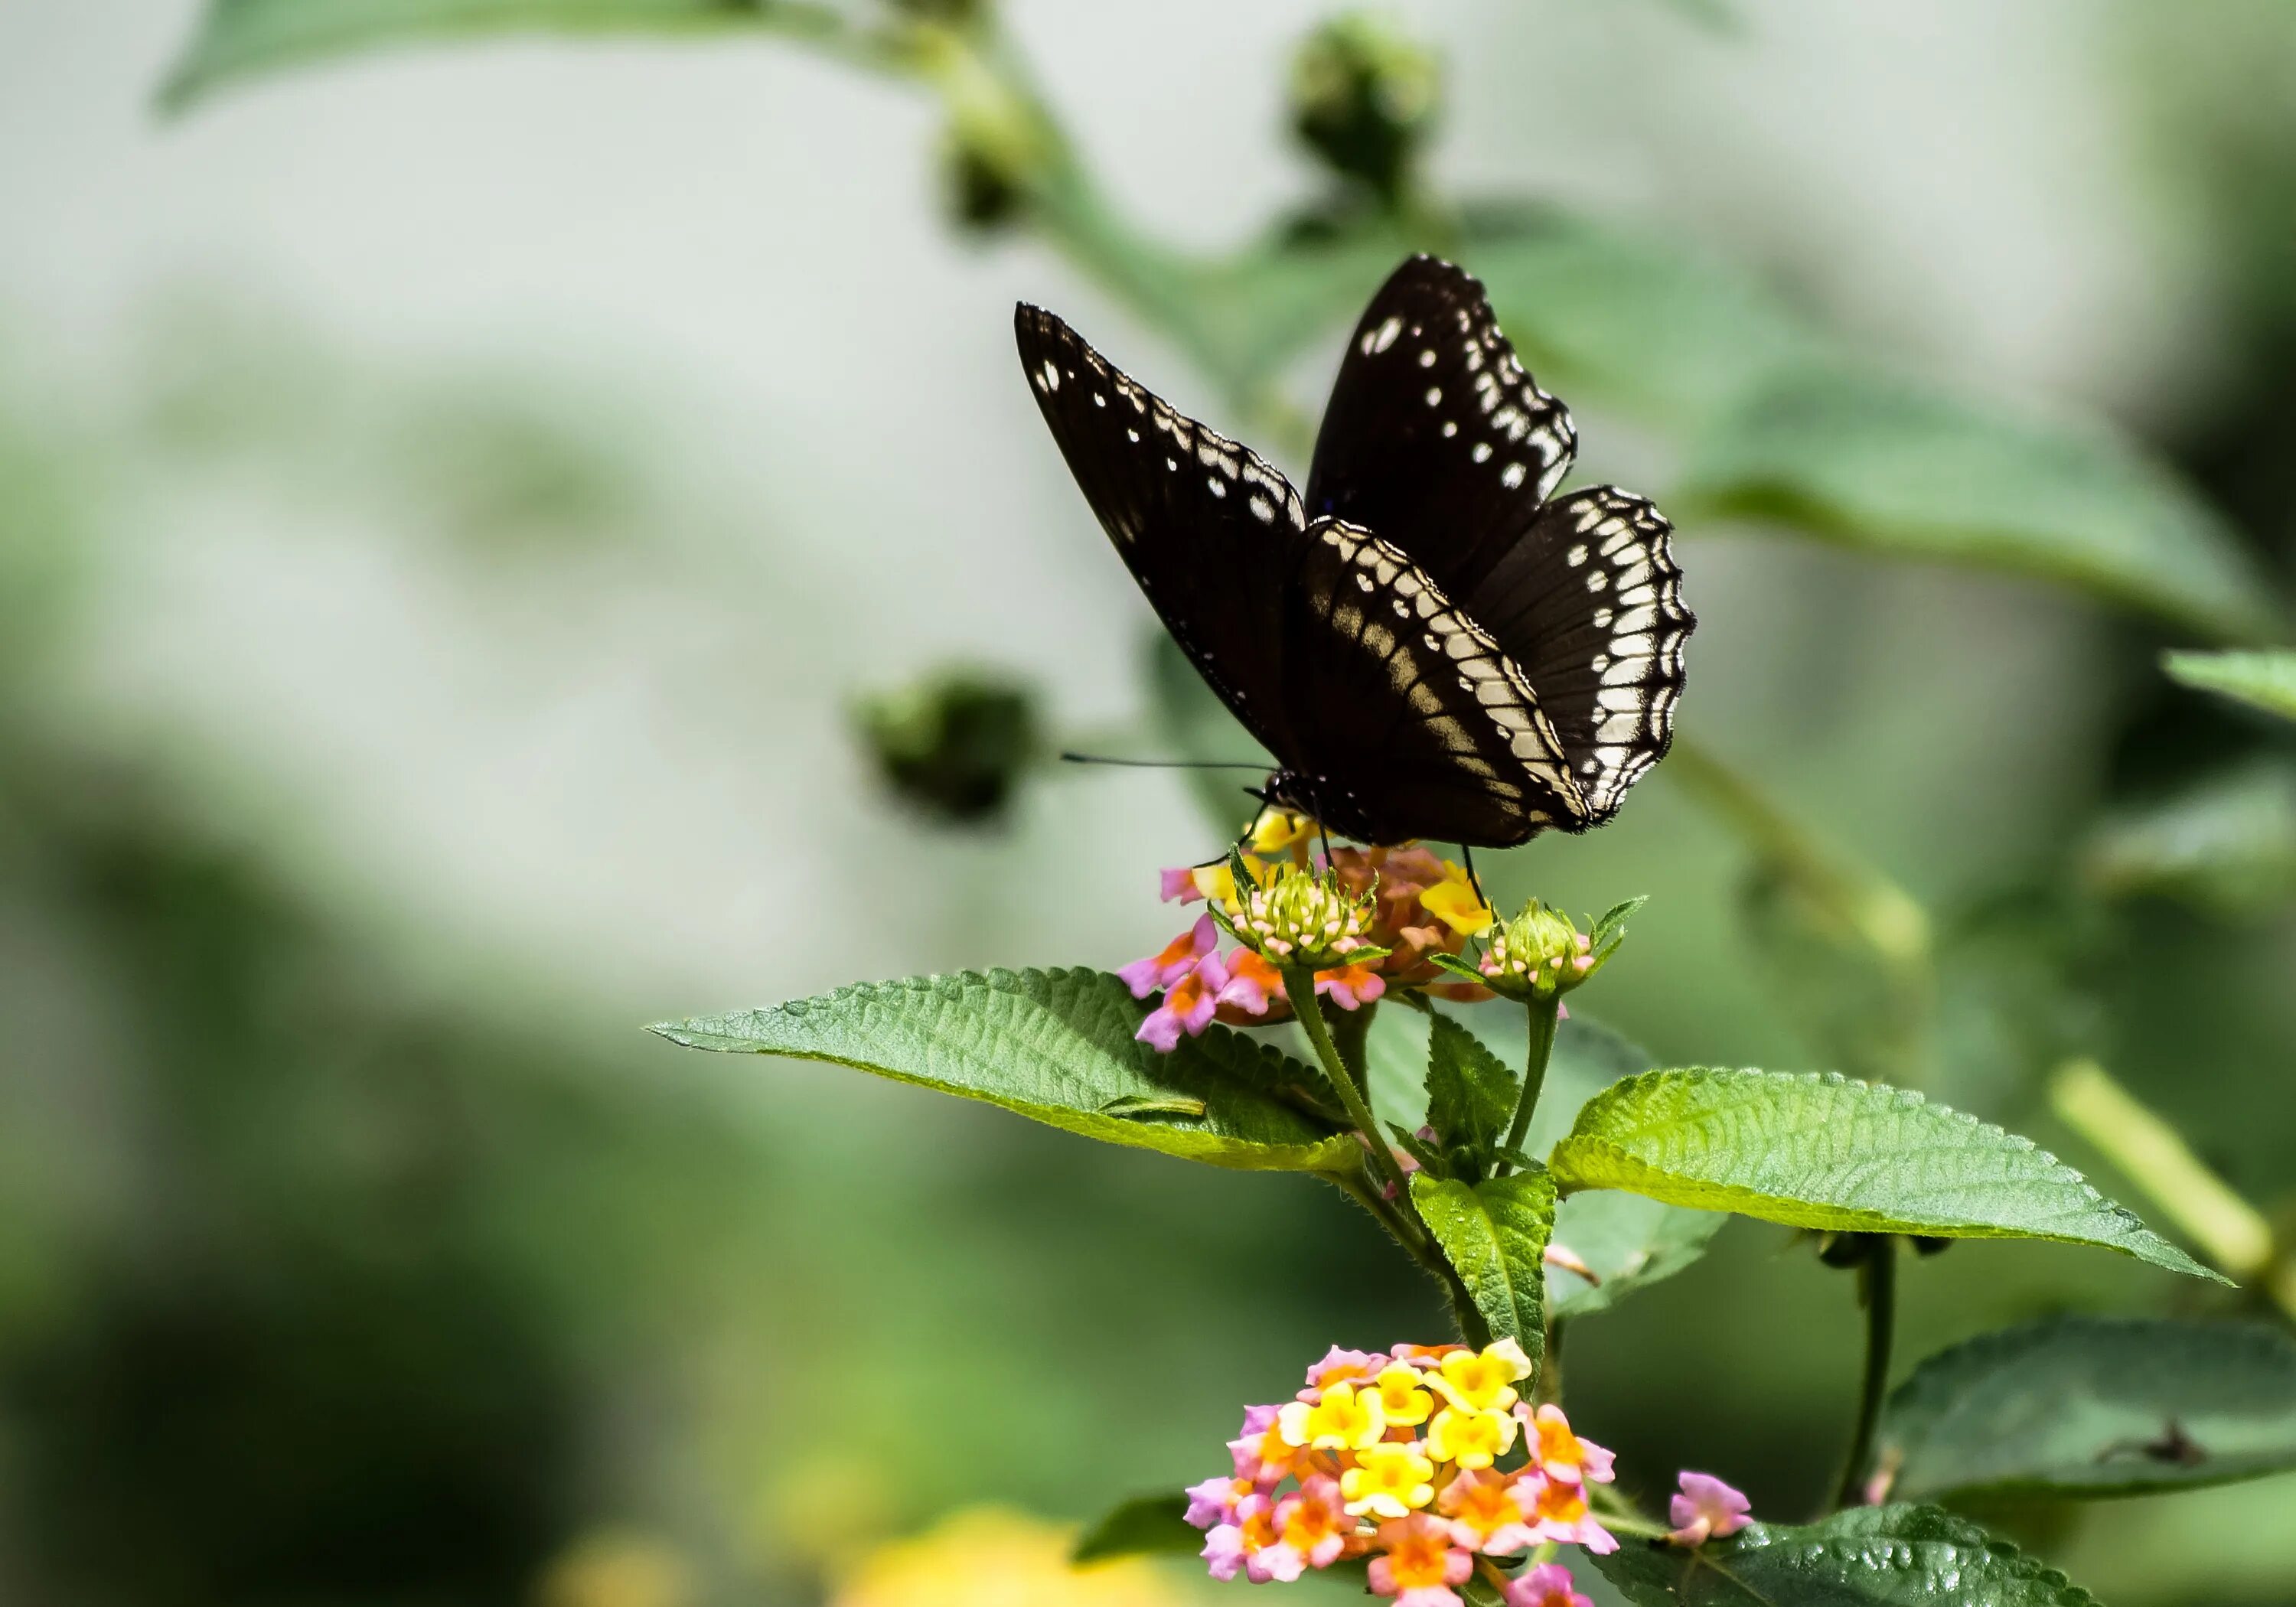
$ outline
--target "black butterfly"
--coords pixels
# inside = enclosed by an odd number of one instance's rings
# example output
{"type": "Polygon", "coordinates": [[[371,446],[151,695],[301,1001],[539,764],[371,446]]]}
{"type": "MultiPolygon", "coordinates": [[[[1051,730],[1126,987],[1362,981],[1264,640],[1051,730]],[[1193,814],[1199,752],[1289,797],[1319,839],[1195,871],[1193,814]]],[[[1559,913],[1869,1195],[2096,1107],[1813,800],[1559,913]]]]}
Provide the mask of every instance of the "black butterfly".
{"type": "Polygon", "coordinates": [[[1015,312],[1020,354],[1043,413],[1086,496],[1165,625],[1214,691],[1280,764],[1266,795],[1360,841],[1390,844],[1422,837],[1472,846],[1511,847],[1549,827],[1577,832],[1604,823],[1667,748],[1693,616],[1683,604],[1666,521],[1646,500],[1605,487],[1547,500],[1576,447],[1569,414],[1527,374],[1500,331],[1479,282],[1450,264],[1423,255],[1403,264],[1373,299],[1348,348],[1318,437],[1306,499],[1261,456],[1183,415],[1117,369],[1054,315],[1023,304],[1015,312]]]}

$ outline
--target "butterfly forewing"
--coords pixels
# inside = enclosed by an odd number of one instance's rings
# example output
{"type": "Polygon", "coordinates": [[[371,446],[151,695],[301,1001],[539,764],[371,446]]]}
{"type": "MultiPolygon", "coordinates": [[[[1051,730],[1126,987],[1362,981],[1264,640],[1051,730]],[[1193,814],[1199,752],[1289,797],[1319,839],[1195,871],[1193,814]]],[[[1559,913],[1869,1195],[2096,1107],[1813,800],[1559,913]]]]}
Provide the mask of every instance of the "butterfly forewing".
{"type": "Polygon", "coordinates": [[[1023,305],[1015,315],[1021,358],[1041,411],[1087,501],[1164,625],[1217,693],[1262,744],[1287,760],[1300,747],[1283,698],[1282,628],[1285,590],[1308,545],[1300,496],[1284,478],[1256,454],[1179,413],[1112,365],[1054,315],[1023,305]]]}
{"type": "Polygon", "coordinates": [[[1307,495],[1308,512],[1366,527],[1408,553],[1460,594],[1461,584],[1496,560],[1567,471],[1575,449],[1575,432],[1565,407],[1537,386],[1500,331],[1480,282],[1449,264],[1424,255],[1404,262],[1375,296],[1349,341],[1320,430],[1307,495]]]}
{"type": "Polygon", "coordinates": [[[1684,647],[1695,619],[1681,598],[1681,572],[1670,552],[1669,523],[1647,500],[1603,486],[1573,492],[1543,506],[1521,537],[1462,600],[1465,609],[1520,665],[1565,751],[1587,808],[1574,830],[1602,824],[1615,815],[1628,788],[1662,757],[1670,741],[1673,713],[1684,684],[1684,647]]]}

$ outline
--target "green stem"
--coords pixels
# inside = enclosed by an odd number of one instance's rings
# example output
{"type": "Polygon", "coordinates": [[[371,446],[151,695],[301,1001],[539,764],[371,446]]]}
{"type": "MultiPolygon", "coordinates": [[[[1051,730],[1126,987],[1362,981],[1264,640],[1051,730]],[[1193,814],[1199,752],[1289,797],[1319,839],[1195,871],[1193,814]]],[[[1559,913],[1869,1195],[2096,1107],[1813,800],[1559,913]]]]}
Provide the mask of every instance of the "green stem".
{"type": "Polygon", "coordinates": [[[1374,1169],[1395,1189],[1398,1201],[1408,1197],[1406,1178],[1384,1135],[1381,1133],[1356,1075],[1341,1057],[1316,993],[1314,972],[1300,967],[1282,968],[1288,998],[1325,1073],[1341,1100],[1350,1121],[1368,1143],[1374,1169]]]}
{"type": "Polygon", "coordinates": [[[1864,1370],[1857,1423],[1833,1501],[1835,1511],[1863,1502],[1863,1481],[1872,1461],[1875,1432],[1886,1391],[1893,1341],[1898,1249],[1896,1235],[1878,1235],[1869,1256],[1859,1266],[1860,1293],[1866,1308],[1867,1331],[1864,1370]]]}
{"type": "Polygon", "coordinates": [[[1549,999],[1527,1001],[1529,1040],[1521,1089],[1506,1142],[1507,1148],[1519,1150],[1524,1142],[1540,1094],[1558,1027],[1560,996],[1549,999]]]}

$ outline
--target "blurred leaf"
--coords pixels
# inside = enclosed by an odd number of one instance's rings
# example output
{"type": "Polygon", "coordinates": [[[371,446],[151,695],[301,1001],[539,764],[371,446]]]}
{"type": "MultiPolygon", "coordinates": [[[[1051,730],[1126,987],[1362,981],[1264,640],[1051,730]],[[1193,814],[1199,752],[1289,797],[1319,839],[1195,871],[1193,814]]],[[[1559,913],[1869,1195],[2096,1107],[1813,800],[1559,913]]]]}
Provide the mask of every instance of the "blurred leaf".
{"type": "Polygon", "coordinates": [[[1663,424],[1682,426],[1707,418],[1778,367],[1822,348],[1822,340],[1755,280],[1726,265],[1647,235],[1608,228],[1561,211],[1515,209],[1469,217],[1460,260],[1483,282],[1503,328],[1544,386],[1578,398],[1603,402],[1663,424]]]}
{"type": "Polygon", "coordinates": [[[2223,916],[2253,915],[2276,912],[2296,898],[2296,767],[2284,760],[2260,759],[2194,783],[2166,798],[2116,813],[2095,828],[2081,857],[2087,883],[2108,898],[2156,896],[2175,898],[2223,916]]]}
{"type": "Polygon", "coordinates": [[[1734,1537],[1692,1550],[1631,1542],[1594,1562],[1635,1607],[1938,1607],[1941,1603],[1983,1603],[1985,1607],[2096,1607],[2095,1599],[2057,1572],[1972,1524],[1932,1507],[1853,1508],[1809,1526],[1751,1525],[1734,1537]]]}
{"type": "Polygon", "coordinates": [[[1484,1162],[1509,1124],[1520,1091],[1521,1079],[1504,1065],[1466,1028],[1447,1015],[1431,1018],[1426,1079],[1428,1124],[1434,1128],[1444,1146],[1464,1148],[1484,1162]]]}
{"type": "Polygon", "coordinates": [[[1410,1180],[1412,1201],[1496,1337],[1513,1336],[1535,1364],[1544,1351],[1544,1253],[1554,1224],[1556,1201],[1554,1179],[1542,1167],[1472,1185],[1415,1172],[1410,1180]]]}
{"type": "Polygon", "coordinates": [[[1942,1237],[2030,1238],[2098,1245],[2201,1278],[2216,1276],[2097,1193],[2079,1174],[2027,1140],[1903,1090],[1859,1083],[1834,1075],[1772,1073],[1751,1070],[1692,1069],[1647,1072],[1620,1082],[1590,1101],[1549,1162],[1563,1192],[1616,1187],[1680,1205],[1732,1211],[1792,1226],[1841,1232],[1895,1232],[1942,1237]]]}
{"type": "Polygon", "coordinates": [[[1956,398],[1894,376],[1831,362],[1796,366],[1743,398],[1695,439],[1675,518],[1737,516],[1771,521],[1879,554],[1998,569],[2070,585],[2222,640],[2271,640],[2285,632],[2272,584],[2219,517],[2177,481],[2103,430],[2044,422],[1956,398]]]}
{"type": "Polygon", "coordinates": [[[1117,1557],[1137,1554],[1198,1554],[1204,1543],[1203,1534],[1185,1521],[1189,1501],[1185,1494],[1142,1496],[1127,1501],[1108,1512],[1078,1538],[1070,1560],[1078,1566],[1117,1557]]]}
{"type": "Polygon", "coordinates": [[[1924,1359],[1889,1398],[1880,1437],[1884,1464],[1897,1463],[1896,1492],[1917,1500],[1990,1492],[2089,1497],[2191,1488],[2296,1470],[2296,1337],[2269,1324],[2062,1316],[1975,1338],[1924,1359]]]}
{"type": "Polygon", "coordinates": [[[685,1046],[828,1061],[996,1105],[1082,1136],[1243,1169],[1334,1170],[1358,1165],[1362,1152],[1354,1139],[1310,1112],[1320,1075],[1260,1040],[1217,1025],[1164,1055],[1134,1038],[1144,1008],[1113,975],[1077,969],[970,973],[852,985],[814,998],[723,1016],[658,1025],[652,1029],[685,1046]],[[1145,1113],[1175,1099],[1203,1102],[1203,1114],[1162,1122],[1145,1113]],[[1141,1116],[1111,1116],[1108,1106],[1128,1100],[1141,1116]]]}
{"type": "Polygon", "coordinates": [[[2218,693],[2286,718],[2296,719],[2296,652],[2170,652],[2163,656],[2164,669],[2170,677],[2186,686],[2218,693]]]}
{"type": "Polygon", "coordinates": [[[838,20],[816,5],[777,4],[775,0],[210,0],[204,19],[162,89],[162,104],[179,111],[217,89],[248,78],[379,49],[525,31],[682,33],[771,29],[817,34],[838,20]]]}
{"type": "Polygon", "coordinates": [[[1592,1282],[1564,1267],[1550,1267],[1547,1277],[1549,1309],[1555,1317],[1578,1317],[1605,1310],[1635,1291],[1673,1275],[1698,1261],[1727,1218],[1724,1213],[1686,1209],[1634,1193],[1601,1189],[1571,1195],[1558,1209],[1552,1242],[1578,1257],[1600,1281],[1592,1282]]]}

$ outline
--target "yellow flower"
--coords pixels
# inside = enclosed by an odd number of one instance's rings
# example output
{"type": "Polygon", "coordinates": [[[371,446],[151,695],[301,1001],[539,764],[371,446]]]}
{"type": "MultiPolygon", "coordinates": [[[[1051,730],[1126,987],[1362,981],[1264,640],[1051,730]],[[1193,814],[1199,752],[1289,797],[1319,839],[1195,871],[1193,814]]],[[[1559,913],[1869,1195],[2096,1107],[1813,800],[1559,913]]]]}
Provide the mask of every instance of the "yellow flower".
{"type": "Polygon", "coordinates": [[[1473,936],[1486,931],[1496,919],[1494,913],[1476,892],[1464,867],[1455,862],[1444,861],[1444,880],[1422,890],[1418,898],[1423,907],[1460,936],[1473,936]]]}
{"type": "Polygon", "coordinates": [[[1426,1422],[1434,1406],[1431,1395],[1423,1386],[1424,1376],[1419,1370],[1402,1365],[1390,1365],[1377,1376],[1376,1387],[1387,1424],[1409,1428],[1426,1422]]]}
{"type": "Polygon", "coordinates": [[[551,1564],[537,1591],[543,1607],[685,1607],[694,1596],[691,1574],[679,1554],[658,1540],[636,1533],[602,1531],[580,1539],[551,1564]]]}
{"type": "Polygon", "coordinates": [[[1514,1404],[1519,1396],[1512,1384],[1530,1375],[1530,1363],[1516,1341],[1510,1337],[1499,1340],[1479,1352],[1456,1351],[1442,1357],[1439,1388],[1454,1405],[1475,1411],[1505,1411],[1514,1404]]]}
{"type": "Polygon", "coordinates": [[[1183,1597],[1151,1563],[1143,1559],[1127,1559],[1075,1568],[1068,1561],[1072,1532],[1015,1513],[986,1507],[960,1512],[918,1537],[882,1547],[870,1557],[832,1599],[832,1607],[1179,1607],[1183,1597]]]}
{"type": "MultiPolygon", "coordinates": [[[[1229,863],[1224,861],[1193,868],[1190,877],[1197,892],[1208,900],[1233,912],[1238,904],[1233,870],[1229,863]]],[[[1241,856],[1250,876],[1257,881],[1265,881],[1269,869],[1268,863],[1250,853],[1241,856]]]]}
{"type": "Polygon", "coordinates": [[[1516,1425],[1513,1418],[1503,1410],[1475,1410],[1449,1406],[1435,1416],[1427,1439],[1427,1451],[1434,1458],[1468,1470],[1488,1468],[1513,1444],[1516,1425]]]}
{"type": "Polygon", "coordinates": [[[1324,1390],[1320,1400],[1313,1405],[1297,1400],[1284,1405],[1278,1414],[1278,1430],[1284,1441],[1292,1446],[1358,1451],[1380,1444],[1387,1426],[1380,1393],[1369,1390],[1358,1391],[1353,1384],[1340,1382],[1324,1390]]]}
{"type": "Polygon", "coordinates": [[[1400,1518],[1432,1501],[1434,1464],[1414,1442],[1391,1442],[1374,1445],[1358,1454],[1357,1465],[1341,1473],[1341,1488],[1347,1511],[1359,1515],[1367,1513],[1385,1518],[1400,1518]]]}
{"type": "Polygon", "coordinates": [[[1250,849],[1255,855],[1268,855],[1281,852],[1313,838],[1319,830],[1316,821],[1305,815],[1271,807],[1265,809],[1253,823],[1246,840],[1250,849]]]}

